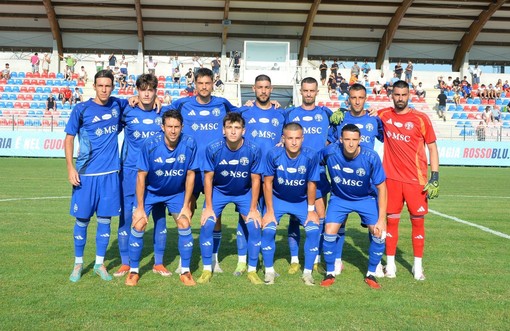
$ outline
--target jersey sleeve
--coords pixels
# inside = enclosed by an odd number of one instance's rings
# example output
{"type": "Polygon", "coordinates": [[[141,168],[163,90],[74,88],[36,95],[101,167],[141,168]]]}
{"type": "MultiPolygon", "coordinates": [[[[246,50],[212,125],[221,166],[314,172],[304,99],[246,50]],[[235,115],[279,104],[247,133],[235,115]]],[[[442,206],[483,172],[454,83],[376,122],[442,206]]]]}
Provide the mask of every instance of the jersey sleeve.
{"type": "Polygon", "coordinates": [[[253,162],[251,166],[251,172],[257,174],[263,174],[264,172],[264,168],[261,157],[261,153],[260,149],[255,146],[253,146],[253,162]]]}
{"type": "Polygon", "coordinates": [[[150,146],[153,145],[149,142],[152,140],[147,140],[143,145],[140,151],[140,153],[137,162],[137,168],[142,171],[147,172],[149,171],[150,166],[149,162],[150,146]]]}
{"type": "Polygon", "coordinates": [[[378,155],[374,152],[373,154],[372,152],[372,161],[373,159],[372,166],[372,171],[371,178],[372,182],[374,185],[378,185],[385,181],[386,178],[382,163],[378,155]]]}
{"type": "Polygon", "coordinates": [[[318,153],[314,152],[310,153],[309,165],[310,171],[308,172],[308,176],[307,180],[310,181],[319,182],[320,180],[320,172],[319,161],[319,157],[318,153]]]}
{"type": "Polygon", "coordinates": [[[376,138],[381,142],[385,141],[384,140],[384,133],[383,124],[380,118],[378,117],[376,117],[377,127],[377,133],[376,138]]]}
{"type": "Polygon", "coordinates": [[[275,174],[276,167],[275,162],[276,157],[275,156],[275,149],[273,149],[269,151],[270,152],[266,155],[266,159],[264,163],[264,167],[263,171],[264,176],[274,176],[275,174]]]}
{"type": "Polygon", "coordinates": [[[213,151],[212,149],[212,145],[208,145],[205,152],[205,159],[203,165],[203,169],[205,172],[214,171],[215,168],[213,151]]]}

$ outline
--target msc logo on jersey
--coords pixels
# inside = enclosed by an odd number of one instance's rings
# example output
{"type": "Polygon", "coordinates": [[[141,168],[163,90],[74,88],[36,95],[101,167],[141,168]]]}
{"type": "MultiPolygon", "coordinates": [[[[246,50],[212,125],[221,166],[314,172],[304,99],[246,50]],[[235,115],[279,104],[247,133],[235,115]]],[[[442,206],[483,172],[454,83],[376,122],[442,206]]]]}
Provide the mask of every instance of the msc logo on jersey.
{"type": "Polygon", "coordinates": [[[389,131],[387,131],[386,134],[388,138],[399,141],[410,142],[410,136],[405,135],[400,133],[396,133],[389,131]]]}
{"type": "Polygon", "coordinates": [[[323,120],[323,116],[320,114],[316,114],[314,117],[314,119],[318,122],[322,122],[323,120]]]}
{"type": "Polygon", "coordinates": [[[404,127],[408,130],[412,130],[414,128],[414,124],[411,122],[406,122],[404,125],[404,127]]]}
{"type": "Polygon", "coordinates": [[[356,170],[356,174],[361,177],[365,176],[366,172],[365,169],[361,168],[359,168],[356,170]]]}
{"type": "Polygon", "coordinates": [[[225,170],[220,173],[220,174],[225,177],[227,177],[229,173],[227,170],[225,170]]]}
{"type": "Polygon", "coordinates": [[[191,126],[191,128],[195,131],[199,130],[202,131],[208,131],[217,130],[219,126],[218,127],[218,123],[204,123],[196,124],[198,123],[193,123],[191,126]]]}
{"type": "Polygon", "coordinates": [[[342,185],[351,186],[361,187],[363,185],[363,181],[359,180],[360,181],[356,180],[343,178],[342,177],[341,182],[342,185]]]}
{"type": "Polygon", "coordinates": [[[184,170],[180,169],[175,169],[162,171],[161,169],[158,169],[155,173],[158,177],[163,176],[167,177],[182,176],[184,175],[184,170]]]}
{"type": "Polygon", "coordinates": [[[307,169],[306,168],[306,167],[302,165],[303,166],[299,166],[297,170],[299,174],[305,174],[307,169]]]}
{"type": "Polygon", "coordinates": [[[225,170],[219,173],[225,177],[229,176],[235,178],[247,178],[248,176],[248,172],[236,171],[229,171],[225,170]]]}
{"type": "Polygon", "coordinates": [[[305,127],[303,131],[304,134],[322,134],[322,128],[320,127],[305,127]]]}
{"type": "Polygon", "coordinates": [[[218,117],[219,115],[220,117],[221,111],[219,108],[214,108],[212,111],[212,113],[213,115],[218,117]]]}
{"type": "Polygon", "coordinates": [[[366,130],[370,132],[374,130],[374,127],[372,123],[368,123],[366,126],[366,130]]]}
{"type": "Polygon", "coordinates": [[[279,123],[278,119],[274,118],[271,120],[272,125],[276,127],[279,126],[280,123],[279,123]]]}
{"type": "Polygon", "coordinates": [[[155,171],[155,174],[159,177],[163,175],[165,173],[160,169],[159,169],[155,171]]]}
{"type": "Polygon", "coordinates": [[[186,159],[186,156],[184,154],[180,154],[177,158],[177,161],[180,163],[184,163],[186,159]]]}
{"type": "Polygon", "coordinates": [[[142,134],[137,130],[132,133],[134,134],[132,134],[135,139],[138,139],[142,134]]]}
{"type": "Polygon", "coordinates": [[[246,157],[242,157],[240,160],[240,164],[244,166],[248,165],[249,163],[249,159],[246,157]]]}
{"type": "Polygon", "coordinates": [[[278,179],[278,183],[281,185],[286,181],[282,178],[280,176],[278,179]]]}
{"type": "Polygon", "coordinates": [[[341,178],[337,176],[336,175],[333,179],[336,184],[337,182],[337,184],[341,182],[341,178]]]}
{"type": "Polygon", "coordinates": [[[96,136],[100,137],[101,136],[104,134],[110,134],[116,132],[117,132],[118,128],[117,125],[114,125],[110,126],[102,128],[97,128],[95,132],[96,136]]]}
{"type": "Polygon", "coordinates": [[[253,130],[251,133],[252,137],[254,138],[261,137],[259,138],[275,139],[276,137],[276,133],[270,131],[264,130],[266,131],[258,130],[253,130]]]}

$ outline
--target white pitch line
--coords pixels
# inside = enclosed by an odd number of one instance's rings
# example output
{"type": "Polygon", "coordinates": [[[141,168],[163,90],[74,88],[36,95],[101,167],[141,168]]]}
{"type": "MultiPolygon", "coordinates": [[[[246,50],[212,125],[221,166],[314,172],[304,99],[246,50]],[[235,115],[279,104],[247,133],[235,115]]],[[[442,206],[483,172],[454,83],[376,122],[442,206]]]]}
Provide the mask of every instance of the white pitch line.
{"type": "Polygon", "coordinates": [[[0,202],[19,201],[24,200],[40,200],[53,199],[57,199],[70,198],[70,196],[61,196],[59,197],[43,197],[25,198],[16,198],[0,199],[0,202]]]}
{"type": "Polygon", "coordinates": [[[464,224],[470,226],[477,228],[481,230],[495,235],[503,238],[510,239],[510,235],[497,231],[491,229],[486,227],[460,219],[456,217],[441,213],[437,211],[429,209],[429,212],[436,215],[464,224]]]}
{"type": "Polygon", "coordinates": [[[485,196],[461,195],[440,195],[443,197],[455,197],[472,198],[482,198],[499,199],[510,199],[510,196],[485,196]]]}

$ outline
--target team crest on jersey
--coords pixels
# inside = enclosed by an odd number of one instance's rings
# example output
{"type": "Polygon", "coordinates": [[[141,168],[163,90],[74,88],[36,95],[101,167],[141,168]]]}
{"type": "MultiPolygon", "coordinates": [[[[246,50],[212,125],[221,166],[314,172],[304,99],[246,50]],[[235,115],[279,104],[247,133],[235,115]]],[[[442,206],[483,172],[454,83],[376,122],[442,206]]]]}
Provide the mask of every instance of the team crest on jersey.
{"type": "Polygon", "coordinates": [[[163,175],[165,173],[160,169],[159,169],[155,171],[155,174],[159,177],[163,175]]]}
{"type": "Polygon", "coordinates": [[[284,182],[284,179],[280,177],[278,179],[278,183],[281,184],[285,183],[284,182]]]}
{"type": "Polygon", "coordinates": [[[356,174],[361,177],[365,176],[366,172],[365,169],[361,168],[359,168],[356,170],[356,174]]]}
{"type": "Polygon", "coordinates": [[[274,118],[271,120],[272,125],[276,127],[279,126],[279,122],[278,119],[274,118]]]}
{"type": "Polygon", "coordinates": [[[116,118],[119,116],[119,112],[115,107],[112,111],[111,115],[116,118]]]}
{"type": "Polygon", "coordinates": [[[303,166],[299,166],[297,170],[299,174],[305,174],[306,172],[306,167],[302,165],[303,166]]]}
{"type": "Polygon", "coordinates": [[[370,132],[374,130],[374,128],[373,124],[369,123],[366,125],[366,130],[370,132]]]}
{"type": "Polygon", "coordinates": [[[323,120],[323,116],[320,114],[316,114],[314,117],[314,119],[318,122],[322,122],[323,120]]]}
{"type": "Polygon", "coordinates": [[[184,163],[186,159],[186,156],[184,154],[180,154],[177,158],[177,161],[180,163],[184,163]]]}
{"type": "Polygon", "coordinates": [[[96,136],[98,136],[98,137],[102,135],[103,135],[103,130],[101,128],[97,128],[95,132],[96,136]]]}
{"type": "Polygon", "coordinates": [[[199,125],[197,123],[193,123],[191,126],[191,128],[195,131],[197,131],[199,129],[199,125]]]}
{"type": "Polygon", "coordinates": [[[335,183],[340,183],[341,181],[340,177],[336,176],[333,178],[333,179],[335,183]]]}
{"type": "Polygon", "coordinates": [[[221,112],[222,111],[218,108],[214,108],[212,111],[212,114],[215,116],[220,116],[221,112]]]}
{"type": "Polygon", "coordinates": [[[162,118],[158,116],[159,117],[156,117],[154,121],[156,123],[154,124],[161,125],[162,123],[162,118]]]}
{"type": "Polygon", "coordinates": [[[251,134],[252,136],[252,137],[256,138],[258,135],[258,131],[257,130],[253,130],[251,134]]]}
{"type": "Polygon", "coordinates": [[[133,132],[133,136],[136,140],[137,139],[141,136],[141,134],[138,130],[133,132]]]}
{"type": "Polygon", "coordinates": [[[221,172],[221,176],[222,175],[225,177],[227,177],[229,173],[227,170],[225,170],[221,172]]]}
{"type": "Polygon", "coordinates": [[[240,162],[240,164],[244,166],[248,165],[249,161],[250,160],[246,157],[241,157],[240,162]]]}
{"type": "Polygon", "coordinates": [[[412,130],[414,128],[414,124],[411,122],[406,122],[404,125],[404,127],[408,130],[412,130]]]}

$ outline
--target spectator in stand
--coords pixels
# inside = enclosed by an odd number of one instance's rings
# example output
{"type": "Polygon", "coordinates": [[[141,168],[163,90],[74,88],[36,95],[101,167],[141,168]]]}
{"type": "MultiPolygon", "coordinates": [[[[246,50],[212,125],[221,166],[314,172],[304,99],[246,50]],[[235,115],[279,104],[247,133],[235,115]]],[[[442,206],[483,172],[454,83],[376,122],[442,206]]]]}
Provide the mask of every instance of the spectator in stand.
{"type": "Polygon", "coordinates": [[[125,55],[122,55],[119,64],[120,70],[122,74],[126,77],[128,76],[128,62],[125,57],[125,55]]]}
{"type": "Polygon", "coordinates": [[[223,93],[224,91],[224,84],[220,78],[220,76],[218,75],[215,76],[214,85],[214,91],[219,91],[217,92],[223,93]]]}
{"type": "Polygon", "coordinates": [[[492,118],[495,123],[497,122],[498,124],[501,119],[501,111],[499,106],[493,106],[491,110],[492,112],[492,118]]]}
{"type": "Polygon", "coordinates": [[[190,67],[188,71],[185,75],[186,81],[186,85],[188,85],[193,84],[194,80],[194,76],[195,77],[191,68],[190,67]]]}
{"type": "Polygon", "coordinates": [[[385,86],[387,92],[387,96],[390,97],[393,91],[393,86],[398,80],[399,82],[399,78],[398,78],[396,73],[393,73],[393,77],[389,79],[385,86]]]}
{"type": "Polygon", "coordinates": [[[488,92],[486,87],[485,84],[481,84],[478,89],[478,94],[481,99],[487,99],[488,97],[488,92]]]}
{"type": "Polygon", "coordinates": [[[411,85],[413,89],[417,89],[416,88],[419,84],[419,82],[417,76],[414,76],[414,77],[411,83],[409,84],[411,85]]]}
{"type": "Polygon", "coordinates": [[[336,95],[337,91],[337,87],[336,78],[334,74],[332,72],[330,75],[327,83],[329,96],[336,95]]]}
{"type": "Polygon", "coordinates": [[[381,95],[383,87],[379,81],[376,81],[374,85],[373,92],[373,93],[377,95],[381,95]]]}
{"type": "Polygon", "coordinates": [[[460,79],[461,78],[457,77],[453,80],[453,90],[455,91],[459,90],[461,83],[460,79]]]}
{"type": "Polygon", "coordinates": [[[231,65],[233,64],[234,70],[234,81],[237,82],[240,80],[240,76],[241,60],[241,55],[239,52],[235,51],[233,56],[230,62],[230,66],[231,65]]]}
{"type": "Polygon", "coordinates": [[[405,81],[409,83],[411,82],[411,78],[413,73],[413,69],[414,67],[411,61],[408,61],[408,63],[405,69],[405,81]]]}
{"type": "Polygon", "coordinates": [[[371,68],[369,64],[368,65],[368,60],[366,59],[365,58],[364,63],[361,67],[361,69],[364,75],[368,75],[371,70],[371,68]]]}
{"type": "Polygon", "coordinates": [[[447,97],[443,89],[441,91],[436,100],[438,101],[438,116],[444,120],[442,121],[446,121],[446,118],[444,113],[446,109],[447,97]]]}
{"type": "Polygon", "coordinates": [[[219,75],[221,65],[221,61],[219,57],[217,55],[216,58],[211,61],[211,66],[214,76],[219,75]]]}
{"type": "Polygon", "coordinates": [[[280,70],[280,68],[277,62],[275,62],[273,66],[272,65],[271,70],[280,70]]]}
{"type": "Polygon", "coordinates": [[[126,82],[127,88],[127,89],[134,88],[136,84],[136,82],[133,75],[130,75],[127,80],[126,82]]]}
{"type": "Polygon", "coordinates": [[[460,103],[460,95],[459,91],[455,91],[453,98],[454,103],[457,105],[461,104],[460,103]]]}
{"type": "Polygon", "coordinates": [[[445,87],[447,91],[451,91],[453,88],[453,80],[451,76],[448,76],[446,83],[445,81],[446,86],[445,87]]]}
{"type": "Polygon", "coordinates": [[[180,81],[181,75],[179,67],[177,67],[173,70],[173,74],[172,75],[174,83],[178,83],[179,85],[179,89],[180,87],[180,81]]]}
{"type": "Polygon", "coordinates": [[[336,78],[339,67],[338,62],[337,64],[337,59],[334,59],[333,64],[331,66],[331,75],[334,75],[335,79],[336,78]]]}
{"type": "Polygon", "coordinates": [[[95,60],[96,72],[103,70],[104,66],[104,59],[105,58],[101,57],[101,54],[97,54],[97,57],[96,55],[95,60]]]}
{"type": "Polygon", "coordinates": [[[419,82],[417,86],[414,88],[416,96],[420,98],[425,98],[426,96],[426,92],[423,87],[422,82],[419,82]]]}
{"type": "Polygon", "coordinates": [[[45,53],[42,58],[42,67],[43,73],[47,74],[49,71],[49,66],[51,62],[51,56],[50,58],[49,54],[45,53]]]}
{"type": "Polygon", "coordinates": [[[323,58],[322,62],[319,67],[321,79],[321,82],[323,86],[326,84],[327,71],[328,67],[324,59],[323,58]]]}
{"type": "Polygon", "coordinates": [[[476,132],[477,140],[480,141],[485,141],[486,133],[486,125],[484,121],[480,121],[478,125],[475,130],[476,132]]]}
{"type": "Polygon", "coordinates": [[[340,93],[343,95],[348,95],[348,91],[349,85],[345,79],[344,78],[340,84],[339,89],[340,87],[340,93]]]}
{"type": "Polygon", "coordinates": [[[117,65],[117,60],[116,56],[112,53],[109,57],[108,60],[108,64],[111,68],[115,68],[117,65]]]}
{"type": "Polygon", "coordinates": [[[164,95],[163,100],[163,105],[167,105],[171,104],[172,100],[172,98],[169,91],[167,90],[164,95]]]}
{"type": "Polygon", "coordinates": [[[64,74],[65,80],[69,82],[70,81],[72,80],[73,72],[72,74],[71,68],[66,66],[66,68],[64,74]]]}
{"type": "Polygon", "coordinates": [[[116,81],[119,85],[119,89],[125,89],[127,85],[126,82],[125,76],[120,72],[120,68],[117,66],[116,65],[113,71],[114,77],[116,81]]]}
{"type": "Polygon", "coordinates": [[[491,106],[486,106],[485,110],[482,114],[482,118],[488,126],[493,120],[491,106]]]}
{"type": "Polygon", "coordinates": [[[56,111],[57,109],[57,104],[55,99],[53,95],[54,94],[50,94],[46,101],[46,111],[56,111]]]}
{"type": "Polygon", "coordinates": [[[491,82],[487,87],[486,90],[487,91],[486,94],[488,99],[495,99],[495,89],[491,82]]]}
{"type": "Polygon", "coordinates": [[[508,81],[509,80],[505,80],[505,82],[502,87],[502,90],[506,92],[510,92],[510,85],[508,81]]]}
{"type": "Polygon", "coordinates": [[[71,56],[73,55],[69,54],[66,57],[60,56],[65,62],[66,64],[66,73],[70,71],[71,75],[75,72],[75,66],[77,62],[77,59],[71,56]]]}
{"type": "Polygon", "coordinates": [[[351,68],[351,79],[352,81],[352,77],[355,76],[357,78],[359,76],[361,69],[359,66],[356,61],[355,61],[352,67],[351,68]]]}
{"type": "Polygon", "coordinates": [[[469,85],[468,79],[467,81],[467,76],[464,76],[462,80],[460,82],[461,87],[463,87],[467,85],[468,83],[469,85]]]}
{"type": "Polygon", "coordinates": [[[190,95],[190,97],[194,95],[195,91],[195,89],[192,84],[188,84],[186,88],[184,89],[188,95],[189,97],[190,95]]]}
{"type": "Polygon", "coordinates": [[[399,81],[400,80],[401,80],[402,75],[403,71],[403,68],[401,64],[401,61],[398,61],[394,68],[394,72],[399,81]]]}
{"type": "Polygon", "coordinates": [[[439,76],[437,79],[437,84],[434,88],[442,90],[446,89],[446,84],[443,79],[443,76],[439,76]]]}
{"type": "Polygon", "coordinates": [[[370,82],[368,76],[369,75],[365,75],[364,74],[363,79],[361,79],[359,83],[364,86],[367,87],[365,86],[369,86],[370,82]]]}
{"type": "Polygon", "coordinates": [[[62,95],[62,105],[63,107],[66,102],[70,102],[69,103],[71,107],[73,103],[73,93],[69,87],[67,86],[63,92],[62,95]]]}
{"type": "Polygon", "coordinates": [[[344,81],[344,79],[341,73],[339,71],[336,77],[337,86],[339,86],[342,81],[343,79],[344,81]]]}
{"type": "Polygon", "coordinates": [[[175,69],[179,69],[179,71],[182,66],[183,68],[183,65],[179,60],[177,55],[176,54],[174,58],[170,60],[171,68],[172,68],[172,72],[175,72],[175,69]]]}
{"type": "Polygon", "coordinates": [[[472,87],[468,82],[467,84],[463,86],[461,92],[464,98],[472,98],[472,87]]]}
{"type": "Polygon", "coordinates": [[[11,76],[10,71],[10,66],[8,62],[7,64],[6,62],[5,67],[0,73],[0,78],[2,79],[6,79],[6,80],[10,79],[11,76]]]}
{"type": "Polygon", "coordinates": [[[74,90],[72,97],[72,103],[77,104],[75,103],[82,102],[83,102],[83,97],[81,93],[79,88],[77,86],[74,90]]]}
{"type": "Polygon", "coordinates": [[[474,68],[471,68],[471,66],[469,66],[468,71],[470,72],[472,79],[472,84],[480,84],[480,77],[482,73],[483,72],[479,69],[478,64],[475,64],[474,68]]]}
{"type": "Polygon", "coordinates": [[[502,79],[498,79],[497,83],[495,85],[495,94],[498,99],[501,97],[501,94],[503,90],[503,86],[502,79]]]}
{"type": "Polygon", "coordinates": [[[82,83],[86,84],[88,80],[88,76],[86,71],[85,70],[84,66],[81,66],[80,71],[78,74],[78,82],[84,82],[82,83]]]}
{"type": "Polygon", "coordinates": [[[198,70],[203,67],[203,63],[202,62],[198,56],[196,56],[192,58],[193,66],[193,72],[196,77],[196,75],[198,70]]]}
{"type": "Polygon", "coordinates": [[[147,68],[149,74],[155,75],[155,69],[158,63],[157,61],[153,60],[152,56],[149,56],[147,60],[146,59],[145,64],[147,68]]]}
{"type": "Polygon", "coordinates": [[[32,68],[32,73],[34,73],[39,72],[39,68],[40,60],[38,56],[38,53],[35,53],[35,54],[31,56],[30,61],[32,68]]]}

